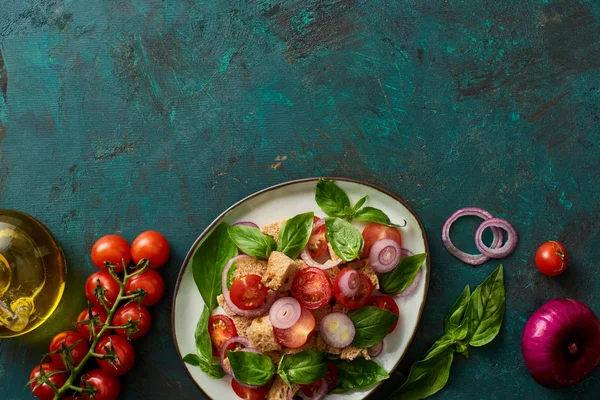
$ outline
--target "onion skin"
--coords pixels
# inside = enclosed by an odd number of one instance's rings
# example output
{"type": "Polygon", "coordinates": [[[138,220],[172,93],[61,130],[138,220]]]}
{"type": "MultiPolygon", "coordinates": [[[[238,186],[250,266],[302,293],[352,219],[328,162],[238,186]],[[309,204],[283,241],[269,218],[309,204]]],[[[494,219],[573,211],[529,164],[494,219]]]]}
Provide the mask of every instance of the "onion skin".
{"type": "Polygon", "coordinates": [[[522,339],[522,350],[525,364],[531,375],[540,385],[550,388],[562,388],[574,385],[589,375],[600,362],[600,322],[592,310],[579,301],[564,298],[551,300],[536,311],[526,323],[522,339]]]}

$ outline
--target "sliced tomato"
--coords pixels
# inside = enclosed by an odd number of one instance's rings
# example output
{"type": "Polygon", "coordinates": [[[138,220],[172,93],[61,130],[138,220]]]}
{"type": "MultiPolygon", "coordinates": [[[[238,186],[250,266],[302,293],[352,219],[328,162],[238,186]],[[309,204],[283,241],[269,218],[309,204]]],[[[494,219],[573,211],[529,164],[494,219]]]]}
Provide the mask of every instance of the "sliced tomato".
{"type": "Polygon", "coordinates": [[[301,305],[309,309],[316,309],[328,304],[332,297],[333,288],[330,279],[324,271],[315,267],[309,267],[303,269],[296,274],[293,280],[291,290],[293,297],[297,299],[301,305]]]}
{"type": "Polygon", "coordinates": [[[260,306],[264,303],[268,290],[266,286],[262,283],[262,279],[260,275],[250,274],[251,275],[246,275],[234,281],[231,286],[230,293],[231,301],[239,308],[243,310],[251,310],[260,306]]]}
{"type": "Polygon", "coordinates": [[[301,306],[301,315],[298,321],[290,328],[284,329],[273,328],[274,333],[277,340],[283,346],[294,349],[303,346],[310,338],[315,330],[316,322],[312,313],[305,307],[301,306]]]}
{"type": "MultiPolygon", "coordinates": [[[[318,228],[313,230],[311,235],[307,244],[310,255],[313,258],[318,258],[324,255],[328,248],[328,243],[326,237],[326,227],[324,224],[318,228]]],[[[320,218],[314,215],[314,223],[319,222],[320,218]]]]}
{"type": "MultiPolygon", "coordinates": [[[[382,310],[385,310],[391,312],[397,316],[399,316],[399,309],[396,303],[392,297],[385,295],[379,295],[371,297],[368,304],[375,306],[382,310]]],[[[389,329],[388,333],[391,333],[396,327],[398,323],[397,319],[393,326],[389,329]]]]}
{"type": "Polygon", "coordinates": [[[369,223],[365,228],[362,233],[362,235],[364,240],[363,255],[368,258],[371,248],[376,241],[386,238],[391,239],[395,241],[400,245],[402,244],[402,238],[398,228],[390,227],[376,223],[369,223]]]}
{"type": "Polygon", "coordinates": [[[337,302],[344,307],[350,310],[358,309],[367,303],[367,301],[371,298],[373,287],[370,279],[358,271],[361,283],[357,293],[351,297],[345,296],[339,288],[339,277],[343,274],[341,273],[348,270],[351,268],[343,268],[336,276],[333,286],[333,294],[337,302]]]}
{"type": "Polygon", "coordinates": [[[234,379],[232,379],[232,388],[234,391],[240,398],[248,400],[264,400],[269,390],[271,385],[270,383],[260,386],[256,388],[251,388],[244,386],[234,379]]]}
{"type": "MultiPolygon", "coordinates": [[[[212,351],[213,355],[218,357],[223,344],[229,339],[237,335],[237,329],[232,319],[225,315],[219,314],[220,315],[210,316],[208,323],[208,330],[212,344],[212,351]]],[[[233,349],[235,344],[231,344],[228,348],[233,349]]]]}

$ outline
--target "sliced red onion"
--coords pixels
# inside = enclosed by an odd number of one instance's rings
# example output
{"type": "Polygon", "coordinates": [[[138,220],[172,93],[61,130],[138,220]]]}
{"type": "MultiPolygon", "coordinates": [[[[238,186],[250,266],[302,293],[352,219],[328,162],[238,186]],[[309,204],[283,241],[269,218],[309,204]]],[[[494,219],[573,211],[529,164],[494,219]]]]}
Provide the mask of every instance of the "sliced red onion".
{"type": "Polygon", "coordinates": [[[356,330],[351,320],[346,314],[339,312],[335,312],[328,314],[323,317],[320,324],[320,334],[328,345],[337,348],[343,348],[351,344],[354,338],[356,330]]]}
{"type": "Polygon", "coordinates": [[[256,224],[252,222],[248,221],[240,221],[233,224],[231,225],[234,226],[246,226],[251,227],[258,228],[260,227],[256,224]]]}
{"type": "Polygon", "coordinates": [[[384,238],[376,241],[372,246],[369,255],[369,264],[376,273],[385,273],[394,269],[398,264],[401,258],[401,246],[395,241],[388,238],[384,238]]]}
{"type": "Polygon", "coordinates": [[[367,351],[370,357],[376,357],[382,353],[383,349],[383,341],[379,342],[379,343],[368,348],[367,351]]]}
{"type": "Polygon", "coordinates": [[[325,219],[321,219],[323,218],[319,219],[315,222],[314,221],[313,228],[313,232],[315,231],[322,226],[325,225],[325,219]]]}
{"type": "Polygon", "coordinates": [[[344,261],[340,257],[336,260],[329,260],[322,264],[312,258],[307,247],[306,247],[300,255],[302,259],[307,265],[311,267],[315,267],[324,270],[329,269],[338,265],[344,261]]]}
{"type": "Polygon", "coordinates": [[[476,231],[475,237],[478,250],[485,256],[492,258],[502,258],[511,254],[514,250],[518,242],[518,236],[516,231],[512,225],[506,220],[498,218],[492,218],[483,222],[476,231]],[[499,248],[490,248],[485,245],[482,240],[483,231],[487,228],[503,228],[507,233],[507,241],[499,248]]]}
{"type": "MultiPolygon", "coordinates": [[[[459,250],[452,242],[450,238],[450,229],[453,223],[459,218],[463,216],[476,216],[482,219],[487,220],[493,218],[492,214],[485,210],[475,207],[468,207],[460,209],[451,215],[445,223],[442,230],[442,241],[450,253],[460,260],[471,265],[480,265],[488,261],[490,258],[482,254],[472,255],[459,250]]],[[[490,247],[493,249],[497,247],[502,241],[502,233],[500,229],[496,227],[492,227],[493,241],[490,247]]]]}
{"type": "Polygon", "coordinates": [[[314,393],[312,397],[308,396],[302,391],[301,390],[300,397],[306,400],[322,400],[327,394],[328,390],[328,386],[327,382],[325,378],[321,378],[318,382],[319,382],[319,389],[314,393]]]}
{"type": "Polygon", "coordinates": [[[288,385],[287,389],[286,394],[287,399],[289,400],[293,400],[292,390],[288,385]]]}
{"type": "Polygon", "coordinates": [[[300,303],[294,297],[283,297],[274,302],[269,311],[269,317],[273,327],[279,329],[287,329],[293,326],[299,319],[302,313],[300,303]]]}
{"type": "Polygon", "coordinates": [[[348,269],[341,273],[337,283],[339,288],[343,294],[347,297],[351,297],[355,296],[359,289],[361,284],[360,277],[357,271],[348,269]]]}
{"type": "Polygon", "coordinates": [[[231,344],[240,344],[247,348],[251,346],[249,339],[239,336],[234,336],[223,343],[219,353],[220,364],[223,369],[228,375],[232,376],[232,372],[231,369],[230,364],[224,362],[226,358],[226,351],[231,344]]]}

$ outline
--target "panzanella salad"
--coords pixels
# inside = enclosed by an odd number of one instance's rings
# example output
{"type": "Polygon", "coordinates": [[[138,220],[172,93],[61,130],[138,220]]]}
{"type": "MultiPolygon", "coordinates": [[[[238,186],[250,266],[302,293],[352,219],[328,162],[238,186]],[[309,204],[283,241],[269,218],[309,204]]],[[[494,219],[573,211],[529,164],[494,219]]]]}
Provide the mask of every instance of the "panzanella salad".
{"type": "Polygon", "coordinates": [[[308,399],[323,399],[329,392],[339,393],[370,386],[390,376],[374,359],[383,351],[384,338],[396,329],[400,310],[392,296],[408,296],[417,286],[426,254],[413,254],[402,246],[402,236],[397,227],[382,210],[366,206],[366,196],[352,206],[346,193],[332,181],[320,179],[317,184],[315,200],[327,217],[323,218],[307,212],[261,227],[247,221],[235,223],[231,226],[221,222],[204,241],[193,256],[192,264],[194,279],[206,304],[197,326],[195,336],[198,353],[184,356],[184,362],[198,366],[211,377],[218,379],[230,374],[234,393],[245,399],[291,399],[298,394],[308,399]],[[370,222],[362,232],[352,224],[353,220],[370,222]],[[224,312],[211,315],[219,304],[224,312]]]}

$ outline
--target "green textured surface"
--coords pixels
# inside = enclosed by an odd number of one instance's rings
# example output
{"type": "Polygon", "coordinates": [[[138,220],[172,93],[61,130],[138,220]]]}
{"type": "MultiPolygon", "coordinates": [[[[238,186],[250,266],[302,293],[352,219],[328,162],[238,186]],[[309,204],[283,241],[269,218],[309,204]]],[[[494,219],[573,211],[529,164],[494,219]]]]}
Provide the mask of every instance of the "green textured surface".
{"type": "MultiPolygon", "coordinates": [[[[550,391],[535,384],[523,365],[520,348],[521,333],[527,317],[548,299],[569,296],[584,302],[600,313],[598,268],[600,240],[600,1],[585,1],[433,1],[176,1],[124,0],[118,1],[0,0],[0,207],[27,211],[48,225],[63,246],[70,266],[66,292],[57,312],[45,325],[24,337],[0,341],[0,399],[29,398],[23,387],[30,371],[54,334],[69,327],[84,306],[83,281],[94,269],[87,254],[96,237],[115,231],[132,240],[139,231],[152,228],[162,231],[172,243],[172,259],[162,271],[170,293],[182,259],[198,233],[226,207],[256,190],[294,178],[323,175],[344,176],[377,183],[405,198],[421,216],[430,239],[433,272],[424,315],[414,342],[401,367],[375,397],[382,398],[401,382],[409,367],[442,332],[444,316],[466,283],[478,285],[498,262],[473,269],[450,256],[441,243],[440,230],[445,219],[460,206],[477,205],[513,222],[521,238],[517,251],[504,261],[507,296],[506,320],[498,338],[487,347],[472,350],[470,361],[457,357],[447,386],[436,399],[591,399],[600,392],[600,370],[572,390],[550,391]],[[551,238],[565,242],[573,265],[561,278],[541,277],[531,262],[536,246],[551,238]]],[[[122,378],[123,399],[203,398],[176,357],[170,330],[171,293],[152,310],[155,321],[151,335],[135,344],[139,356],[135,371],[122,378]]],[[[474,250],[469,233],[477,224],[461,223],[453,233],[457,245],[474,250]]]]}

